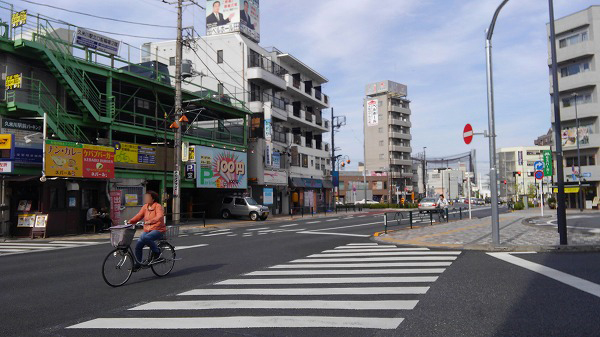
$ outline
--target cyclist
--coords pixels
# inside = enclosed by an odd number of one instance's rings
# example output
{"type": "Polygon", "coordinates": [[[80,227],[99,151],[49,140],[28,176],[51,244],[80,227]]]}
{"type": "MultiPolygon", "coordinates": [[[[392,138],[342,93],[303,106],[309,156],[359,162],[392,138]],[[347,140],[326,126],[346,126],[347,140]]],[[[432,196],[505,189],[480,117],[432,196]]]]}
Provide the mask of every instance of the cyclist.
{"type": "Polygon", "coordinates": [[[138,261],[142,261],[143,255],[143,250],[144,246],[150,247],[151,253],[148,262],[159,259],[161,253],[160,248],[156,245],[155,241],[162,239],[166,230],[166,226],[164,222],[164,210],[159,201],[159,197],[157,193],[153,191],[147,191],[144,197],[144,204],[138,214],[128,221],[129,224],[134,224],[141,220],[144,220],[144,231],[137,241],[135,250],[136,262],[135,269],[139,269],[140,266],[138,261]]]}
{"type": "Polygon", "coordinates": [[[443,194],[441,194],[437,202],[437,206],[443,216],[445,216],[445,211],[448,207],[448,201],[445,199],[443,194]]]}

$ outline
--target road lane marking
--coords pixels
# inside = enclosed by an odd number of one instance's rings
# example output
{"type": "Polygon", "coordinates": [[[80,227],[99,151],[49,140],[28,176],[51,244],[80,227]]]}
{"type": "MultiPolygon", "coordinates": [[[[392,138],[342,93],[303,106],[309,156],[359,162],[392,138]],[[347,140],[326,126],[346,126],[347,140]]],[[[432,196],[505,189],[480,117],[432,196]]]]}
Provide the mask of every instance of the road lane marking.
{"type": "Polygon", "coordinates": [[[335,288],[325,288],[321,287],[317,288],[265,288],[217,289],[213,288],[205,289],[196,289],[179,294],[182,296],[226,296],[230,295],[234,296],[245,295],[292,296],[338,295],[401,295],[424,294],[429,290],[429,287],[416,287],[363,287],[335,288]]]}
{"type": "Polygon", "coordinates": [[[394,263],[336,263],[332,264],[326,263],[320,263],[314,264],[310,263],[306,264],[302,264],[298,263],[294,264],[277,265],[268,268],[279,269],[286,269],[309,268],[366,268],[389,267],[433,267],[450,266],[453,262],[396,262],[394,263]]]}
{"type": "Polygon", "coordinates": [[[298,226],[300,224],[290,224],[286,225],[279,226],[283,228],[288,227],[298,226]]]}
{"type": "Polygon", "coordinates": [[[231,316],[229,317],[199,317],[163,318],[100,318],[68,327],[70,329],[134,329],[153,330],[176,329],[206,329],[259,328],[355,328],[378,329],[396,329],[402,322],[404,318],[375,318],[353,317],[313,316],[231,316]]]}
{"type": "Polygon", "coordinates": [[[418,276],[414,277],[354,277],[332,278],[293,278],[271,279],[231,279],[215,283],[218,285],[254,285],[297,284],[335,284],[340,283],[344,284],[363,283],[409,283],[434,282],[437,280],[438,276],[418,276]]]}
{"type": "Polygon", "coordinates": [[[330,220],[326,220],[326,222],[338,221],[341,219],[328,219],[330,220]]]}
{"type": "Polygon", "coordinates": [[[210,234],[202,235],[205,237],[216,236],[223,235],[227,235],[231,233],[228,232],[223,232],[219,233],[210,234]]]}
{"type": "Polygon", "coordinates": [[[488,255],[532,271],[545,276],[570,286],[598,297],[600,297],[600,285],[572,275],[530,261],[514,256],[509,253],[487,253],[488,255]]]}
{"type": "Polygon", "coordinates": [[[372,247],[358,248],[354,247],[342,249],[336,248],[332,250],[326,250],[322,253],[343,253],[366,252],[384,252],[407,251],[429,251],[429,248],[398,248],[395,246],[391,246],[389,247],[378,248],[372,247]]]}
{"type": "Polygon", "coordinates": [[[395,261],[453,261],[457,259],[457,257],[453,256],[399,256],[397,257],[379,257],[357,258],[321,258],[299,259],[291,261],[291,263],[315,263],[344,262],[372,262],[395,261]]]}
{"type": "Polygon", "coordinates": [[[52,241],[49,243],[54,244],[60,244],[79,245],[93,245],[105,243],[107,242],[88,241],[52,241]]]}
{"type": "Polygon", "coordinates": [[[211,230],[210,233],[214,233],[221,232],[231,231],[231,229],[220,229],[218,230],[211,230]]]}
{"type": "Polygon", "coordinates": [[[266,230],[270,230],[270,228],[268,227],[260,227],[262,228],[257,228],[247,229],[247,231],[257,231],[266,230]]]}
{"type": "Polygon", "coordinates": [[[376,243],[351,243],[347,244],[347,246],[377,246],[380,244],[376,243]]]}
{"type": "Polygon", "coordinates": [[[353,234],[343,233],[334,233],[326,232],[308,231],[302,231],[296,233],[303,234],[308,234],[327,235],[347,236],[356,237],[370,237],[370,235],[353,234]]]}
{"type": "Polygon", "coordinates": [[[312,224],[319,223],[322,221],[312,221],[310,222],[306,222],[306,224],[312,224]]]}
{"type": "Polygon", "coordinates": [[[183,250],[188,249],[201,247],[208,246],[208,244],[197,244],[199,245],[183,246],[177,246],[175,247],[176,251],[181,250],[183,250]]]}
{"type": "Polygon", "coordinates": [[[227,309],[325,309],[348,310],[412,310],[417,304],[419,300],[392,300],[370,301],[333,301],[311,300],[204,300],[198,300],[196,301],[160,301],[152,302],[129,309],[130,310],[200,310],[227,309]]]}
{"type": "Polygon", "coordinates": [[[23,252],[29,250],[27,249],[20,249],[4,248],[0,248],[0,252],[14,253],[15,252],[23,252]]]}
{"type": "Polygon", "coordinates": [[[443,273],[445,269],[443,268],[410,268],[406,269],[365,269],[337,270],[313,270],[309,269],[293,270],[259,271],[244,274],[247,276],[288,275],[348,275],[379,274],[432,274],[443,273]]]}
{"type": "Polygon", "coordinates": [[[317,229],[311,231],[325,231],[337,229],[341,229],[348,228],[365,226],[378,224],[382,224],[384,222],[372,222],[374,223],[360,224],[354,225],[342,226],[329,228],[317,229]]]}
{"type": "Polygon", "coordinates": [[[460,255],[462,252],[454,251],[402,251],[398,252],[372,252],[350,253],[336,253],[318,254],[314,254],[307,256],[307,258],[326,257],[349,257],[372,256],[399,256],[416,255],[420,256],[431,255],[460,255]]]}

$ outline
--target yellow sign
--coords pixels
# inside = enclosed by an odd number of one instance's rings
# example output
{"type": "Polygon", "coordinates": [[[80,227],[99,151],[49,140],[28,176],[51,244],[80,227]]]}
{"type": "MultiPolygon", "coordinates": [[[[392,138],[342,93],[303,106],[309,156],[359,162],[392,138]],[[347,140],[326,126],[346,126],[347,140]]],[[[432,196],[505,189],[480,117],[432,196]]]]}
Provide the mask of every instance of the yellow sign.
{"type": "Polygon", "coordinates": [[[12,143],[13,135],[11,134],[0,134],[0,150],[8,150],[12,149],[12,143]]]}
{"type": "MultiPolygon", "coordinates": [[[[578,193],[579,191],[579,187],[565,187],[564,190],[565,193],[570,194],[578,193]]],[[[554,188],[554,193],[558,193],[558,188],[554,188]]]]}
{"type": "Polygon", "coordinates": [[[22,10],[24,11],[17,12],[12,15],[12,27],[15,28],[22,26],[26,24],[27,16],[27,10],[22,10]]]}
{"type": "Polygon", "coordinates": [[[194,146],[190,146],[189,148],[188,157],[188,161],[195,161],[195,148],[194,146]]]}
{"type": "Polygon", "coordinates": [[[45,172],[46,176],[72,177],[82,177],[83,173],[83,145],[69,142],[63,142],[59,141],[47,140],[45,145],[46,149],[45,172]]]}
{"type": "Polygon", "coordinates": [[[10,75],[6,77],[5,86],[6,90],[9,90],[21,88],[22,82],[22,75],[20,74],[13,74],[15,75],[10,75]]]}
{"type": "Polygon", "coordinates": [[[156,147],[154,146],[136,144],[121,142],[115,144],[115,148],[116,150],[114,159],[115,163],[135,164],[156,165],[156,147]]]}

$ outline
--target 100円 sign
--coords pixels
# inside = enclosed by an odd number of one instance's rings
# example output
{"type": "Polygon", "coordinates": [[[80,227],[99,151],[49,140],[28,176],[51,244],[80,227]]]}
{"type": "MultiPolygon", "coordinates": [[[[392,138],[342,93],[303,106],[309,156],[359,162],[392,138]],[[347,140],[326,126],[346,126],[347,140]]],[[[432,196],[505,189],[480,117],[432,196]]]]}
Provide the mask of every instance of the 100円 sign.
{"type": "Polygon", "coordinates": [[[5,86],[6,90],[12,90],[16,89],[21,88],[22,84],[22,74],[14,74],[12,75],[8,75],[6,78],[5,82],[5,86]]]}

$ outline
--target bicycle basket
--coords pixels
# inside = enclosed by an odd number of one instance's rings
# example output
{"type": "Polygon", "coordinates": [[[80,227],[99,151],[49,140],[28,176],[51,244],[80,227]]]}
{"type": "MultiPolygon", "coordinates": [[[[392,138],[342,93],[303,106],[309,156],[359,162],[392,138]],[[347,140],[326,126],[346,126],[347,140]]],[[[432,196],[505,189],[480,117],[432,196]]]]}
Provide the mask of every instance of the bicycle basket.
{"type": "Polygon", "coordinates": [[[111,245],[116,248],[123,247],[128,247],[131,243],[133,239],[134,235],[136,231],[135,226],[121,226],[119,227],[111,227],[111,245]]]}
{"type": "Polygon", "coordinates": [[[179,226],[167,226],[167,230],[165,234],[165,239],[171,239],[175,238],[179,236],[179,226]]]}

